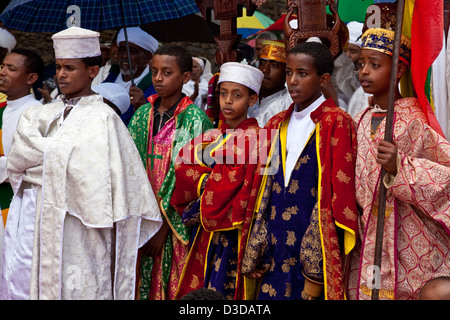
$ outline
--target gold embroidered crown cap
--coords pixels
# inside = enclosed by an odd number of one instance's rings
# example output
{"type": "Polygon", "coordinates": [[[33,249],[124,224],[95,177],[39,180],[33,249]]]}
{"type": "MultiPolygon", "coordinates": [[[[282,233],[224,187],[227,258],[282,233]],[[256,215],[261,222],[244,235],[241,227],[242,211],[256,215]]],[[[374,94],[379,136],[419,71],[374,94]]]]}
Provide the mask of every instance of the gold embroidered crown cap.
{"type": "Polygon", "coordinates": [[[99,38],[100,34],[97,32],[81,28],[74,26],[71,27],[55,34],[52,36],[54,51],[55,49],[55,59],[67,59],[82,58],[95,57],[101,55],[99,38]]]}
{"type": "Polygon", "coordinates": [[[247,87],[259,94],[260,89],[261,85],[264,75],[260,70],[250,65],[236,62],[227,62],[222,65],[220,69],[220,73],[218,83],[224,82],[226,81],[238,83],[247,87]]]}
{"type": "MultiPolygon", "coordinates": [[[[370,49],[379,51],[392,56],[393,52],[395,31],[379,28],[371,28],[366,30],[362,37],[361,49],[370,49]]],[[[402,34],[400,44],[400,49],[399,56],[400,60],[409,65],[411,60],[411,40],[402,34]]]]}
{"type": "Polygon", "coordinates": [[[286,63],[286,52],[285,45],[284,43],[280,41],[270,40],[264,40],[262,43],[263,47],[260,52],[260,59],[265,59],[278,61],[284,63],[286,63]]]}

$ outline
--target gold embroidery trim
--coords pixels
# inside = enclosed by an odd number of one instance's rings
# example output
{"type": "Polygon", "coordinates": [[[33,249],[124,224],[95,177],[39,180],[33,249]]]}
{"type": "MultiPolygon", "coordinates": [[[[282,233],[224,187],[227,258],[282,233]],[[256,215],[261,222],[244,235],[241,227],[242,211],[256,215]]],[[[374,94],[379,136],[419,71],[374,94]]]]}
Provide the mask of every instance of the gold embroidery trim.
{"type": "MultiPolygon", "coordinates": [[[[393,290],[383,289],[379,289],[379,296],[385,298],[392,300],[395,300],[395,294],[393,290]]],[[[370,296],[372,295],[372,289],[370,289],[366,286],[365,285],[361,285],[360,288],[363,293],[370,296]]]]}

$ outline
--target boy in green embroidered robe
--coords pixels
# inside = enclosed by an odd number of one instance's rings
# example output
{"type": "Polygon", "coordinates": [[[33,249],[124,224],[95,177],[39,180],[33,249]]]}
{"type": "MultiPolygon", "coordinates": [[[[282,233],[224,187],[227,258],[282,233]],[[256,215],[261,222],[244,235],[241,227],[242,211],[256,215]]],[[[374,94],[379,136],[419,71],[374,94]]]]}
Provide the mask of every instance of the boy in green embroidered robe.
{"type": "Polygon", "coordinates": [[[206,114],[194,104],[191,99],[182,93],[183,84],[189,81],[192,68],[192,56],[183,48],[174,44],[157,49],[151,61],[152,81],[157,93],[148,98],[149,102],[138,109],[130,121],[129,128],[132,137],[136,144],[147,171],[149,179],[160,206],[164,220],[160,232],[143,247],[138,258],[137,267],[138,276],[137,287],[137,298],[147,300],[173,299],[177,289],[179,280],[186,258],[190,233],[187,227],[183,225],[180,216],[170,204],[170,200],[175,186],[174,161],[179,151],[185,144],[213,126],[206,114]]]}

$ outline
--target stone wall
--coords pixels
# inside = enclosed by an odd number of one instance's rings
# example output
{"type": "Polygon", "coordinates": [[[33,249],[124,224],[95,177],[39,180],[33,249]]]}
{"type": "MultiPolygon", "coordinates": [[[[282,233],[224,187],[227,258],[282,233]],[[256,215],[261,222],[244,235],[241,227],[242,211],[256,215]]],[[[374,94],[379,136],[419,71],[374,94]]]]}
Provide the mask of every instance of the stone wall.
{"type": "MultiPolygon", "coordinates": [[[[17,47],[32,49],[33,50],[40,54],[46,64],[51,63],[54,59],[53,49],[52,46],[51,33],[27,33],[15,30],[10,30],[11,32],[16,38],[18,42],[17,47]]],[[[203,56],[211,61],[213,72],[217,72],[220,67],[215,64],[214,55],[217,49],[217,45],[213,43],[185,42],[176,42],[185,47],[193,56],[203,56]]],[[[273,20],[277,20],[281,15],[281,13],[286,12],[286,0],[267,0],[264,5],[257,10],[271,18],[273,20]]],[[[101,31],[101,42],[110,42],[115,32],[114,30],[101,31]]]]}

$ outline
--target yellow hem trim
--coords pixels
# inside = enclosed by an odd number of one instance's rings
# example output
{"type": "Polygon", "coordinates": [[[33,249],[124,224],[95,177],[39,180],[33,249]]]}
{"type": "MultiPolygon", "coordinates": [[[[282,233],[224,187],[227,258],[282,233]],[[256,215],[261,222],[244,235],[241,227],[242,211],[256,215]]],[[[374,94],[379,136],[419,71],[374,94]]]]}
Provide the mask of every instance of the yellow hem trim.
{"type": "Polygon", "coordinates": [[[211,151],[210,154],[211,158],[213,158],[212,154],[221,146],[225,144],[228,139],[229,139],[231,135],[226,135],[224,138],[223,135],[219,135],[217,139],[211,144],[213,144],[218,143],[211,151]],[[223,140],[219,143],[216,142],[220,139],[222,139],[223,140]]]}
{"type": "Polygon", "coordinates": [[[207,260],[207,258],[209,254],[210,247],[210,243],[211,243],[214,232],[210,232],[210,236],[208,242],[207,248],[205,256],[204,271],[204,278],[205,278],[207,270],[208,265],[207,260]]]}
{"type": "Polygon", "coordinates": [[[315,129],[316,133],[316,153],[318,165],[318,213],[319,227],[321,243],[323,260],[323,266],[324,288],[324,297],[327,301],[327,283],[325,253],[323,239],[323,235],[321,221],[321,200],[322,194],[321,190],[322,180],[322,175],[320,153],[319,147],[320,135],[319,124],[317,124],[315,129]]]}
{"type": "Polygon", "coordinates": [[[199,182],[197,186],[197,197],[200,197],[201,195],[201,186],[205,177],[209,175],[208,173],[205,173],[200,177],[199,182]]]}
{"type": "Polygon", "coordinates": [[[200,165],[202,167],[207,167],[198,157],[198,150],[201,146],[201,150],[205,149],[205,147],[209,145],[209,143],[203,142],[194,147],[194,158],[195,164],[200,165]]]}
{"type": "Polygon", "coordinates": [[[269,167],[269,163],[271,163],[274,149],[276,144],[279,137],[279,131],[278,131],[274,138],[273,138],[269,152],[267,163],[264,169],[264,173],[258,193],[258,194],[254,210],[254,212],[258,212],[261,202],[266,183],[267,183],[267,179],[269,167]]]}
{"type": "Polygon", "coordinates": [[[201,224],[204,230],[205,230],[208,232],[217,232],[228,231],[238,229],[238,230],[242,230],[243,221],[235,222],[234,221],[233,226],[227,228],[223,228],[219,229],[210,230],[205,227],[203,223],[203,221],[201,218],[201,224]]]}
{"type": "Polygon", "coordinates": [[[7,208],[2,210],[1,211],[1,212],[3,224],[4,228],[6,225],[7,217],[9,210],[9,208],[7,208]]]}
{"type": "Polygon", "coordinates": [[[289,121],[289,119],[287,119],[281,124],[280,131],[280,146],[282,158],[283,174],[283,178],[285,177],[286,171],[285,164],[286,166],[286,152],[287,136],[287,132],[289,121]]]}
{"type": "Polygon", "coordinates": [[[184,241],[175,229],[170,221],[164,208],[163,209],[162,200],[161,198],[160,201],[158,203],[159,206],[164,219],[166,220],[172,232],[176,237],[183,245],[188,245],[190,240],[184,241]]]}
{"type": "Polygon", "coordinates": [[[353,230],[344,225],[341,224],[336,221],[335,224],[340,228],[344,230],[344,251],[346,255],[348,255],[354,247],[356,244],[356,236],[353,230]]]}
{"type": "Polygon", "coordinates": [[[0,155],[2,156],[4,155],[4,151],[1,139],[2,135],[2,128],[0,128],[0,155]]]}

